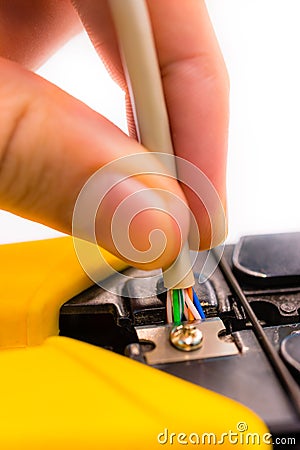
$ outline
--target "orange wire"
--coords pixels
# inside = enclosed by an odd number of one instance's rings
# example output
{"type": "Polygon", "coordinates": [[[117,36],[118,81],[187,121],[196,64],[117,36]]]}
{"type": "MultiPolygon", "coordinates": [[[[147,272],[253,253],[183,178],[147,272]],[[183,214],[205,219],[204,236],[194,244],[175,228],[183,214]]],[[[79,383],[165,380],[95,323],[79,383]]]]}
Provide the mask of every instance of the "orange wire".
{"type": "Polygon", "coordinates": [[[193,301],[193,294],[192,287],[188,287],[190,288],[187,288],[187,292],[191,300],[193,301]]]}
{"type": "MultiPolygon", "coordinates": [[[[193,294],[192,289],[191,287],[186,289],[187,291],[188,296],[190,297],[191,301],[193,301],[193,294]]],[[[193,321],[195,319],[192,313],[188,307],[188,319],[189,321],[193,321]]]]}
{"type": "Polygon", "coordinates": [[[189,308],[188,311],[188,321],[194,321],[194,317],[191,311],[190,310],[189,308]]]}

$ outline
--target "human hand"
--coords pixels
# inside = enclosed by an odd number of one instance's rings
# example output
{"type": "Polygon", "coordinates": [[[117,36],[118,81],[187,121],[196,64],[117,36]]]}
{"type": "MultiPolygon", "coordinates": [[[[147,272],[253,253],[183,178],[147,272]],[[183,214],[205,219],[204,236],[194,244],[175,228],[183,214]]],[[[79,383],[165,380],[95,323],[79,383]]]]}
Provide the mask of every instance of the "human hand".
{"type": "MultiPolygon", "coordinates": [[[[1,121],[0,144],[0,204],[2,208],[68,233],[72,231],[72,215],[77,196],[85,183],[93,173],[106,164],[122,156],[146,152],[143,147],[97,113],[28,70],[37,67],[56,48],[80,29],[80,23],[71,2],[66,0],[25,2],[13,0],[9,2],[0,2],[0,56],[0,113],[1,121]]],[[[160,2],[152,0],[148,4],[160,63],[174,146],[176,154],[198,166],[214,185],[225,208],[225,173],[228,119],[228,81],[225,67],[203,1],[175,2],[171,0],[160,2]]],[[[107,203],[105,211],[106,221],[99,215],[96,221],[96,231],[99,244],[118,255],[110,236],[110,220],[118,203],[142,187],[171,192],[182,199],[186,198],[197,220],[201,237],[201,249],[219,243],[224,237],[224,228],[215,229],[212,237],[209,218],[203,205],[187,187],[182,186],[183,192],[176,181],[163,177],[141,175],[138,179],[123,181],[116,192],[115,202],[107,203]]],[[[172,263],[179,251],[182,239],[187,238],[189,221],[186,212],[178,212],[177,222],[168,214],[173,208],[165,202],[164,211],[144,211],[132,222],[131,235],[133,245],[142,251],[149,245],[148,238],[151,231],[158,228],[164,232],[167,245],[162,255],[146,268],[166,267],[172,263]]],[[[97,50],[108,66],[112,75],[126,91],[126,88],[115,35],[106,1],[78,0],[73,2],[97,50]]],[[[220,204],[215,205],[216,223],[222,215],[220,204]]],[[[153,159],[153,167],[141,167],[141,171],[159,171],[153,159]]]]}

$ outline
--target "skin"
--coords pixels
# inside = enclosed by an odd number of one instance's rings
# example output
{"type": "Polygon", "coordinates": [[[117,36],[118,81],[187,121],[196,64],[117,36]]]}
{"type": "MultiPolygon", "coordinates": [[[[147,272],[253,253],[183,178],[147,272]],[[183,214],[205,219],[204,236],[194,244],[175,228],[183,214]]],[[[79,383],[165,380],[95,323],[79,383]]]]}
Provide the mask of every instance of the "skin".
{"type": "MultiPolygon", "coordinates": [[[[106,0],[9,0],[0,0],[0,208],[68,233],[72,232],[72,214],[77,197],[84,184],[95,171],[119,157],[148,151],[103,117],[50,83],[40,78],[32,72],[72,36],[85,27],[99,55],[105,62],[112,76],[126,92],[126,87],[115,34],[106,0]]],[[[229,86],[227,73],[203,0],[149,0],[148,5],[161,71],[175,153],[199,167],[215,187],[226,211],[226,193],[225,180],[228,122],[228,98],[229,86]]],[[[188,188],[159,175],[141,175],[112,192],[114,201],[105,202],[96,219],[96,233],[100,245],[119,256],[111,238],[109,222],[118,203],[138,189],[137,185],[170,191],[184,202],[188,203],[196,218],[201,236],[201,250],[220,243],[225,237],[224,227],[216,227],[212,236],[207,214],[203,205],[188,188]]],[[[180,210],[175,220],[170,215],[173,210],[167,201],[164,211],[147,211],[139,214],[130,226],[130,235],[133,245],[141,251],[149,247],[149,232],[159,227],[166,235],[166,248],[160,257],[145,266],[129,260],[133,265],[149,268],[169,266],[177,256],[182,240],[188,236],[189,220],[187,212],[180,210]]],[[[213,212],[218,223],[223,212],[217,203],[213,212]]],[[[130,108],[127,107],[131,136],[135,136],[130,108]]],[[[152,169],[158,171],[155,162],[152,169]]]]}

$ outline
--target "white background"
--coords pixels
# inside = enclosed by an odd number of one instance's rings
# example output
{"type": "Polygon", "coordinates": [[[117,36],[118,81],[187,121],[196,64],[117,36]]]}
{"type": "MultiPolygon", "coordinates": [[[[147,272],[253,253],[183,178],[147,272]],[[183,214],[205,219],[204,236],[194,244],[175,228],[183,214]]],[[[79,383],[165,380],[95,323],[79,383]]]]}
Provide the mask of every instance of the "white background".
{"type": "MultiPolygon", "coordinates": [[[[298,203],[299,188],[300,142],[300,0],[207,0],[207,4],[226,62],[231,80],[231,114],[228,169],[229,230],[228,242],[236,241],[240,235],[246,234],[300,230],[300,213],[298,203]]],[[[109,78],[85,34],[81,34],[72,40],[39,70],[39,74],[53,82],[107,117],[126,131],[123,94],[109,78]]],[[[56,236],[60,234],[38,224],[23,220],[5,212],[0,212],[0,243],[14,242],[56,236]]]]}

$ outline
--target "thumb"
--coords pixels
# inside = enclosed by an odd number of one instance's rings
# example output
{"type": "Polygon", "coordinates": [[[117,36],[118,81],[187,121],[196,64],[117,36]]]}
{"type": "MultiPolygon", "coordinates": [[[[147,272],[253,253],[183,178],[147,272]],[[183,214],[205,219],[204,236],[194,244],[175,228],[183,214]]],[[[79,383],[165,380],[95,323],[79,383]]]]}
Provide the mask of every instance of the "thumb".
{"type": "Polygon", "coordinates": [[[158,159],[104,118],[80,102],[36,75],[5,59],[0,59],[0,207],[14,213],[71,234],[73,211],[78,197],[84,200],[82,209],[77,209],[76,231],[80,238],[93,239],[93,232],[101,246],[138,267],[147,268],[166,267],[172,263],[180,250],[182,241],[187,237],[189,225],[189,215],[181,189],[175,180],[167,176],[158,159]],[[152,247],[151,259],[136,259],[136,253],[127,252],[126,248],[133,248],[139,253],[147,252],[152,247]],[[90,204],[96,205],[93,218],[88,216],[91,211],[90,204]],[[95,226],[91,232],[91,223],[95,226]]]}

